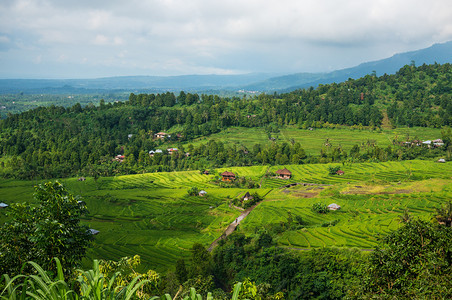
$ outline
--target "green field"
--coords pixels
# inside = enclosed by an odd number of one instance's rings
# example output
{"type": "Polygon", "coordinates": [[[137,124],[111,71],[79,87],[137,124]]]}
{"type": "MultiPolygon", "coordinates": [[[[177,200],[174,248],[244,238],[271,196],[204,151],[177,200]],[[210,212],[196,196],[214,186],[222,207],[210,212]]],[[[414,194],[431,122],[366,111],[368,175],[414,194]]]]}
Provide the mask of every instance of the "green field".
{"type": "MultiPolygon", "coordinates": [[[[288,211],[301,217],[306,224],[305,228],[286,231],[278,235],[275,239],[279,246],[305,249],[334,246],[367,249],[374,247],[378,237],[400,226],[397,217],[407,208],[413,216],[429,219],[435,207],[452,199],[452,165],[417,160],[413,161],[350,164],[340,165],[345,174],[341,176],[328,175],[329,164],[299,165],[285,165],[293,174],[293,179],[285,180],[265,176],[267,171],[277,171],[278,166],[263,166],[224,168],[215,170],[215,175],[202,175],[197,171],[143,174],[100,178],[95,181],[92,177],[83,182],[73,178],[61,180],[71,193],[82,196],[91,214],[82,222],[101,232],[96,236],[94,247],[89,252],[85,263],[88,267],[91,259],[98,258],[114,259],[139,254],[144,262],[144,267],[162,271],[173,265],[178,258],[190,256],[189,250],[195,241],[207,246],[223,233],[226,228],[241,212],[229,206],[230,200],[246,192],[245,188],[219,188],[215,182],[218,173],[227,170],[261,183],[261,188],[254,191],[266,197],[240,225],[240,230],[251,235],[269,225],[287,221],[288,211]],[[343,209],[324,215],[311,212],[312,203],[338,203],[343,209]],[[187,197],[187,190],[194,186],[207,191],[207,197],[187,197]],[[337,221],[335,226],[323,227],[324,222],[337,221]],[[285,188],[288,183],[310,183],[285,188]]],[[[6,203],[31,201],[35,182],[28,181],[0,180],[0,201],[6,203]]]]}
{"type": "MultiPolygon", "coordinates": [[[[299,142],[308,155],[317,155],[325,144],[325,140],[329,138],[329,143],[335,146],[341,145],[344,150],[349,151],[355,144],[359,145],[368,141],[375,141],[378,146],[382,147],[386,147],[392,144],[393,139],[397,138],[401,141],[417,139],[422,140],[433,140],[441,137],[441,129],[431,128],[420,128],[422,127],[374,130],[365,129],[361,130],[345,127],[337,129],[321,129],[307,130],[299,129],[293,126],[287,126],[281,129],[279,133],[273,133],[270,135],[278,140],[276,141],[284,141],[288,143],[292,141],[299,142]]],[[[262,144],[271,143],[268,138],[267,134],[263,128],[254,128],[232,127],[220,133],[215,134],[197,139],[190,143],[195,146],[206,143],[210,140],[221,141],[229,143],[235,143],[251,149],[254,144],[258,143],[262,144]]]]}

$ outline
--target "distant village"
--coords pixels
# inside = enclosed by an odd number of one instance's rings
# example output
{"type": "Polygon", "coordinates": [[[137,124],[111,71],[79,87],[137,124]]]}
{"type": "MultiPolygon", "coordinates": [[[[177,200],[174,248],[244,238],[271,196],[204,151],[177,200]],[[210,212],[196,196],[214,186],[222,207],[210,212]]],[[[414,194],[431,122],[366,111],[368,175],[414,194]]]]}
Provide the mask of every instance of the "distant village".
{"type": "MultiPolygon", "coordinates": [[[[420,146],[424,146],[429,148],[433,148],[440,147],[444,145],[443,139],[436,139],[434,140],[424,140],[426,141],[417,140],[407,141],[399,143],[402,146],[407,147],[420,146]]],[[[164,150],[160,149],[150,150],[148,153],[150,157],[152,157],[157,154],[167,154],[172,155],[180,150],[177,148],[168,148],[164,150]]],[[[171,135],[164,132],[159,132],[154,134],[154,139],[156,140],[161,139],[159,140],[171,139],[171,135]]],[[[117,154],[113,160],[119,162],[123,163],[125,156],[121,154],[117,154]]],[[[179,132],[176,136],[177,140],[183,137],[179,132]]],[[[439,159],[438,162],[445,162],[445,159],[439,159]]],[[[133,134],[129,134],[128,137],[129,139],[133,137],[133,134]]],[[[191,156],[188,152],[184,154],[187,157],[191,156]]],[[[276,138],[270,138],[273,142],[276,138]]],[[[339,171],[338,175],[342,175],[341,173],[339,171]]],[[[247,116],[249,117],[255,117],[254,116],[247,116]]],[[[309,130],[313,130],[311,127],[309,130]]]]}

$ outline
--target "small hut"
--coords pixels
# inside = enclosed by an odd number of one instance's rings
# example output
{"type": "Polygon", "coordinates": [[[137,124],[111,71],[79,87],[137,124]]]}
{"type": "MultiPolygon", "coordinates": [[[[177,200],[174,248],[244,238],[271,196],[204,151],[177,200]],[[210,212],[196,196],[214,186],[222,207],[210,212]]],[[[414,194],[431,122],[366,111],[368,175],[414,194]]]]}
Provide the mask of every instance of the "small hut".
{"type": "Polygon", "coordinates": [[[228,171],[224,171],[226,172],[221,173],[222,179],[222,181],[234,181],[236,176],[235,175],[234,173],[228,171]]]}
{"type": "Polygon", "coordinates": [[[278,178],[285,179],[289,179],[291,178],[291,174],[292,174],[288,169],[284,168],[284,169],[277,170],[276,173],[278,176],[278,178]]]}
{"type": "Polygon", "coordinates": [[[344,171],[340,170],[339,170],[335,173],[338,175],[343,175],[346,173],[344,171]]]}
{"type": "Polygon", "coordinates": [[[201,190],[199,193],[199,196],[204,196],[208,193],[204,190],[201,190]]]}
{"type": "Polygon", "coordinates": [[[0,209],[3,208],[5,208],[9,206],[7,204],[2,202],[1,204],[0,202],[0,209]]]}
{"type": "Polygon", "coordinates": [[[338,204],[334,203],[333,203],[329,205],[328,204],[328,208],[329,210],[333,210],[335,211],[341,209],[341,208],[338,204]]]}
{"type": "Polygon", "coordinates": [[[96,235],[100,233],[100,231],[93,229],[88,229],[89,233],[93,234],[91,235],[96,235]]]}
{"type": "Polygon", "coordinates": [[[254,199],[254,197],[248,192],[247,191],[243,197],[241,197],[242,202],[243,201],[246,201],[254,199]]]}

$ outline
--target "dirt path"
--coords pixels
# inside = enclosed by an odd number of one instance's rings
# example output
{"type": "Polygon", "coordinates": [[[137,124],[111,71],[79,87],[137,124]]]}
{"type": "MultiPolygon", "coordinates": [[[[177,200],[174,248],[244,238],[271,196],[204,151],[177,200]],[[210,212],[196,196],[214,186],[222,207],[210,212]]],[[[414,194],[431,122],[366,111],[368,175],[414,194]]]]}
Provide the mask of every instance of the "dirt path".
{"type": "Polygon", "coordinates": [[[259,205],[259,203],[247,209],[240,214],[240,216],[229,225],[224,233],[212,243],[208,249],[209,253],[210,252],[217,246],[219,241],[226,238],[228,236],[233,232],[234,232],[236,228],[240,223],[253,209],[259,205]]]}

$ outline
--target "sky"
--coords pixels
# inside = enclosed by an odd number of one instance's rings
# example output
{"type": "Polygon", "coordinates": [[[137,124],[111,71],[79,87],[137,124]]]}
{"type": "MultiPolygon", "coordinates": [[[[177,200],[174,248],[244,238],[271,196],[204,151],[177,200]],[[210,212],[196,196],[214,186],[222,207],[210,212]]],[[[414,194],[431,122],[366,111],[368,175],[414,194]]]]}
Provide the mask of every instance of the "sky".
{"type": "Polygon", "coordinates": [[[194,74],[239,74],[255,72],[265,72],[283,74],[303,72],[324,72],[355,66],[361,63],[386,58],[398,53],[426,48],[434,44],[452,40],[452,11],[449,0],[204,0],[0,0],[0,78],[93,78],[117,76],[150,75],[164,76],[194,74]]]}

